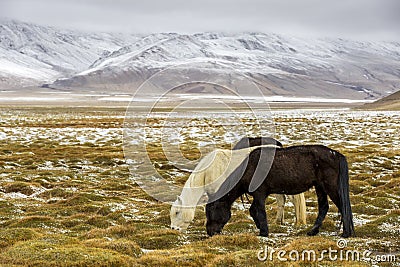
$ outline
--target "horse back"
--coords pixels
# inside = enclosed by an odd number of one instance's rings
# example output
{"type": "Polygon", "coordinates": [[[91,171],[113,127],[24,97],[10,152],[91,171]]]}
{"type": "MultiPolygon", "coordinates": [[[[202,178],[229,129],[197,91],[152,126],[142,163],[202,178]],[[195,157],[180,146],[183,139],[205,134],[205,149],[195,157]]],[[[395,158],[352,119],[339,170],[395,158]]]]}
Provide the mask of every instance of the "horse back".
{"type": "MultiPolygon", "coordinates": [[[[342,155],[340,153],[322,145],[302,145],[276,149],[273,161],[261,187],[269,193],[286,194],[298,194],[307,190],[316,184],[337,183],[339,160],[342,155]],[[327,181],[325,177],[330,177],[327,181]]],[[[258,164],[264,169],[268,168],[269,163],[264,159],[260,158],[262,149],[269,149],[267,148],[261,148],[251,152],[249,160],[249,167],[254,171],[258,164]]],[[[243,177],[249,179],[249,175],[243,177]]],[[[245,183],[251,183],[248,179],[245,183]]]]}

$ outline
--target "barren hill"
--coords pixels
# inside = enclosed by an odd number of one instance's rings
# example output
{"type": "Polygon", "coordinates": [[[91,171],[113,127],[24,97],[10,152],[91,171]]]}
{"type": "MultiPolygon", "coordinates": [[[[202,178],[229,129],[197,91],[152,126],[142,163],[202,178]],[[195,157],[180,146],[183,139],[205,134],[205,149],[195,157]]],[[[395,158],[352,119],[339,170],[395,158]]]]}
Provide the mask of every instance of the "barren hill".
{"type": "Polygon", "coordinates": [[[400,110],[400,91],[398,91],[388,96],[371,103],[368,103],[362,106],[363,109],[367,109],[386,110],[400,110]]]}

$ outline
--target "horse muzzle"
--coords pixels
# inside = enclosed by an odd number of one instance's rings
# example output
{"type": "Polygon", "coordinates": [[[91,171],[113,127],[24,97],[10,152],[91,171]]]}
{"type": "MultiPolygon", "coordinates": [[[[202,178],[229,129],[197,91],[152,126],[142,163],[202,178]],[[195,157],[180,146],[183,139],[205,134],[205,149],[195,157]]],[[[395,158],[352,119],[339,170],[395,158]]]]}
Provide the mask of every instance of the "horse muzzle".
{"type": "Polygon", "coordinates": [[[184,227],[180,227],[171,225],[171,229],[176,230],[182,233],[185,233],[187,230],[188,229],[184,227]]]}
{"type": "Polygon", "coordinates": [[[221,234],[222,230],[222,228],[218,227],[207,227],[207,233],[209,236],[213,236],[217,234],[221,234]]]}
{"type": "Polygon", "coordinates": [[[181,231],[181,228],[176,226],[171,226],[173,225],[169,226],[172,228],[170,229],[181,231]]]}

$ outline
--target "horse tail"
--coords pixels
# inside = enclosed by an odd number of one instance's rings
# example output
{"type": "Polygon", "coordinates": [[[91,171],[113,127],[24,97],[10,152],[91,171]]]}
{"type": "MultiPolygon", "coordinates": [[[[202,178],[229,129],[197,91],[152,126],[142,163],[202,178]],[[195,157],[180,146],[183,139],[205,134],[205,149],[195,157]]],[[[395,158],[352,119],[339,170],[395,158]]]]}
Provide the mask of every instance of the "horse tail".
{"type": "Polygon", "coordinates": [[[352,211],[350,203],[349,190],[349,185],[348,164],[345,156],[340,155],[339,162],[339,170],[338,185],[339,203],[342,215],[343,231],[343,237],[347,237],[351,236],[355,234],[354,227],[352,211]]]}
{"type": "Polygon", "coordinates": [[[296,224],[301,225],[305,225],[306,223],[306,204],[305,200],[304,193],[302,193],[293,196],[293,203],[295,207],[296,223],[296,224]]]}

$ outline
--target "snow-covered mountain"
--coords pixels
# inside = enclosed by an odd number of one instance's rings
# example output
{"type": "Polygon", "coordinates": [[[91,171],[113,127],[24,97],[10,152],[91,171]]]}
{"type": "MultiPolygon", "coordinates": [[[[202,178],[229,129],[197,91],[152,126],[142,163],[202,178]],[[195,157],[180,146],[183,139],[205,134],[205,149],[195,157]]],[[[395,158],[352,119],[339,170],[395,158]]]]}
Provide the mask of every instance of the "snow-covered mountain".
{"type": "MultiPolygon", "coordinates": [[[[291,37],[274,34],[254,33],[229,34],[219,33],[206,33],[190,34],[164,33],[144,35],[131,35],[83,33],[52,28],[17,22],[6,22],[0,26],[0,84],[8,79],[19,85],[20,81],[27,83],[53,83],[49,86],[73,89],[86,88],[104,90],[120,90],[132,92],[146,79],[160,70],[181,64],[200,61],[223,62],[235,70],[248,76],[268,95],[304,96],[362,99],[381,97],[400,89],[400,43],[392,42],[360,42],[333,38],[310,39],[291,37]]],[[[190,63],[188,71],[211,74],[220,72],[219,68],[198,70],[195,63],[190,71],[190,63]]],[[[182,73],[170,74],[171,80],[179,77],[182,73]]],[[[242,94],[246,94],[246,88],[234,88],[242,94]]]]}
{"type": "Polygon", "coordinates": [[[0,21],[0,88],[8,88],[34,85],[38,85],[48,82],[52,82],[59,78],[69,77],[74,74],[87,69],[90,65],[101,57],[111,53],[116,50],[138,40],[139,36],[102,33],[88,33],[66,30],[9,20],[0,21]]]}

